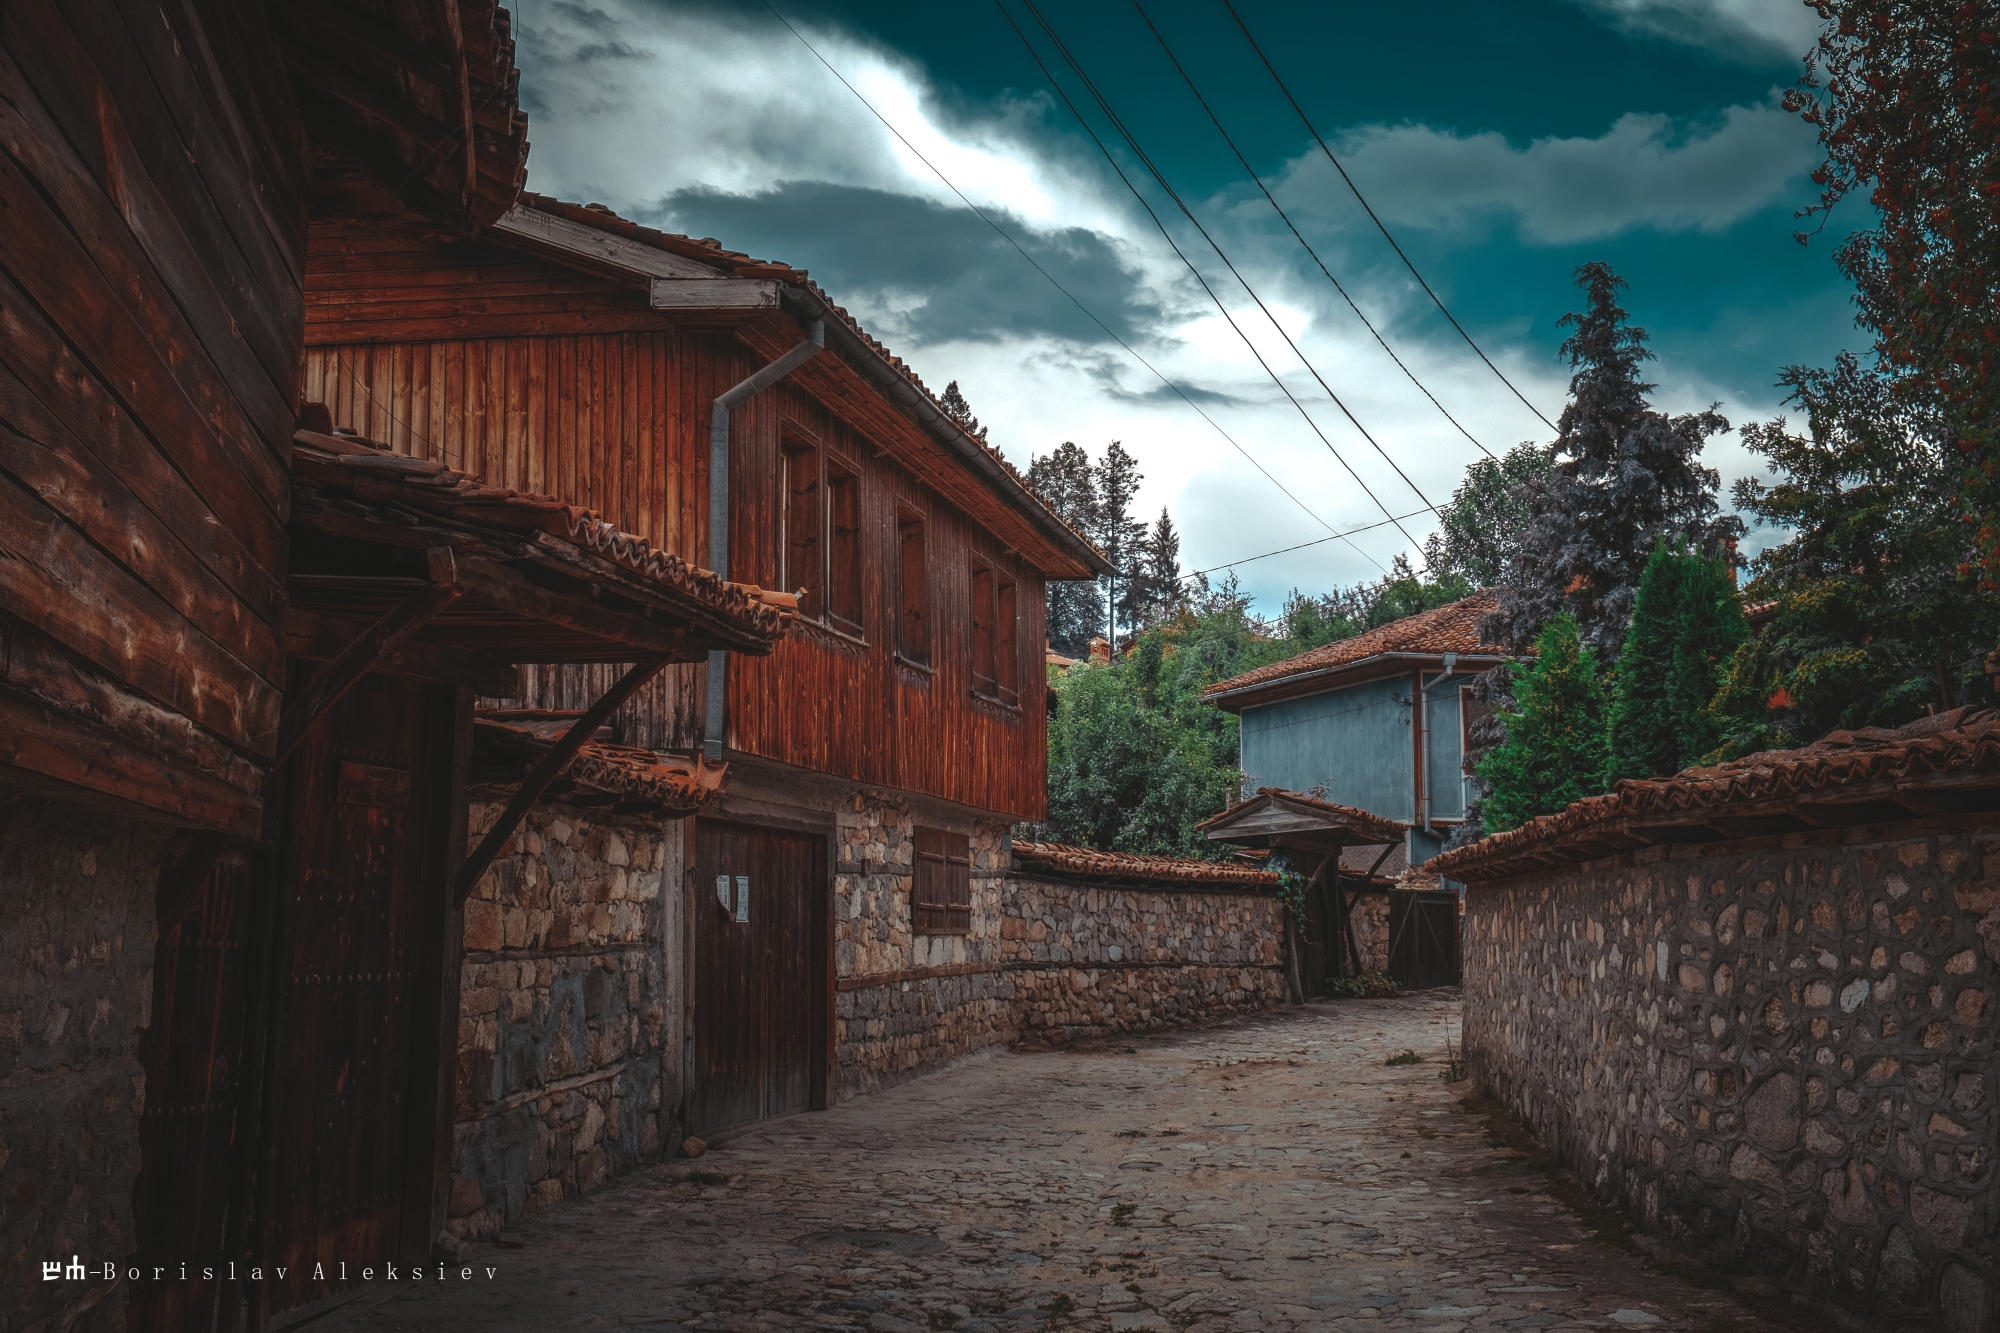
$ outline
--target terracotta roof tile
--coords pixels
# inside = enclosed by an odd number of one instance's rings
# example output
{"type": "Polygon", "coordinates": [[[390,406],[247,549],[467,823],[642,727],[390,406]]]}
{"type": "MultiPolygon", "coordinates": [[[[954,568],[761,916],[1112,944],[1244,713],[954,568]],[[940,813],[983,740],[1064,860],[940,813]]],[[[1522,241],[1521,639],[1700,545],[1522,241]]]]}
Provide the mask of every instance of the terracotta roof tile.
{"type": "MultiPolygon", "coordinates": [[[[943,413],[943,404],[911,367],[867,331],[851,313],[836,303],[804,270],[786,264],[755,259],[743,253],[726,249],[712,238],[696,239],[648,227],[617,215],[601,204],[580,205],[532,192],[522,192],[518,205],[595,228],[674,254],[713,265],[718,271],[741,277],[782,281],[811,290],[877,357],[928,398],[943,413]]],[[[1055,508],[997,448],[969,434],[964,437],[985,451],[1033,500],[1089,546],[1089,539],[1057,514],[1055,508]]]]}
{"type": "Polygon", "coordinates": [[[1477,632],[1477,619],[1496,608],[1498,591],[1486,590],[1454,603],[1389,623],[1353,637],[1330,643],[1285,661],[1258,668],[1210,686],[1203,694],[1213,698],[1315,672],[1329,671],[1387,653],[1407,653],[1479,655],[1506,655],[1500,646],[1482,643],[1477,632]]]}
{"type": "Polygon", "coordinates": [[[1564,810],[1432,859],[1424,867],[1461,881],[1494,879],[1625,850],[1620,830],[1633,823],[1691,829],[1693,837],[1669,839],[1715,841],[1756,832],[1756,826],[1731,823],[1766,816],[1782,818],[1801,805],[1834,812],[1843,796],[1863,811],[1867,796],[1937,789],[1958,808],[2000,805],[2000,711],[1962,708],[1898,728],[1837,731],[1807,748],[1754,754],[1721,766],[1688,769],[1669,778],[1620,781],[1611,792],[1575,803],[1564,810]]]}
{"type": "Polygon", "coordinates": [[[1180,885],[1205,884],[1254,889],[1274,889],[1279,881],[1276,873],[1256,868],[1177,857],[1104,852],[1057,843],[1016,841],[1012,845],[1017,869],[1045,871],[1088,878],[1130,880],[1180,885]]]}
{"type": "MultiPolygon", "coordinates": [[[[587,741],[566,767],[551,790],[556,799],[576,800],[602,794],[671,814],[689,814],[701,809],[721,787],[728,765],[654,752],[647,749],[587,741]]],[[[526,771],[550,749],[561,732],[521,725],[510,715],[475,717],[475,734],[483,767],[526,771]]],[[[508,780],[497,773],[482,773],[475,779],[489,782],[508,780]]]]}

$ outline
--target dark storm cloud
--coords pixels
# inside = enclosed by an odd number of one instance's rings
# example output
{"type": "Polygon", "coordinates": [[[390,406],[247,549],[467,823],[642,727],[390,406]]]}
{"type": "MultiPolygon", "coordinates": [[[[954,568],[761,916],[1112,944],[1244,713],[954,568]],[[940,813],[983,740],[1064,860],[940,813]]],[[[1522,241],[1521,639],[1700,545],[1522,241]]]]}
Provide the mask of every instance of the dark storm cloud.
{"type": "MultiPolygon", "coordinates": [[[[806,268],[834,299],[895,327],[887,331],[929,343],[1050,336],[1086,345],[1108,342],[1107,334],[971,211],[881,189],[808,181],[788,181],[750,195],[689,188],[670,194],[652,214],[677,231],[718,238],[728,247],[806,268]]],[[[1120,337],[1130,342],[1149,340],[1168,315],[1111,238],[1085,227],[1041,231],[1009,213],[993,217],[1054,278],[1120,337]]]]}

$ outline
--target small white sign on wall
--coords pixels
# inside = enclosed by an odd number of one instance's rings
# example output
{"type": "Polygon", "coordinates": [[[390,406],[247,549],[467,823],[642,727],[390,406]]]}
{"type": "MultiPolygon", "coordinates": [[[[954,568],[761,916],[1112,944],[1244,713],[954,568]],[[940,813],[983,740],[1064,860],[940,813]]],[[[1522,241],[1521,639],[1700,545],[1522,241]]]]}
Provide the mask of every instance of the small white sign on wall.
{"type": "Polygon", "coordinates": [[[739,923],[746,923],[749,919],[750,877],[740,874],[735,880],[736,891],[734,920],[739,923]]]}
{"type": "Polygon", "coordinates": [[[717,875],[715,885],[719,902],[726,914],[732,909],[732,896],[731,877],[727,875],[717,875]]]}

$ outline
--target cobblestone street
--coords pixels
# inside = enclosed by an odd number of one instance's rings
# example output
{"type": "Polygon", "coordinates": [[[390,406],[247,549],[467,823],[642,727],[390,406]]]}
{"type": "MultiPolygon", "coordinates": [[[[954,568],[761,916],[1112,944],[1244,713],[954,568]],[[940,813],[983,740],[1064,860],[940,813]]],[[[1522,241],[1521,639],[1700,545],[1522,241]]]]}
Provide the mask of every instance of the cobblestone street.
{"type": "Polygon", "coordinates": [[[1688,1285],[1599,1239],[1546,1193],[1547,1176],[1489,1138],[1486,1122],[1459,1106],[1467,1086],[1439,1080],[1456,1001],[1438,993],[1383,1001],[1315,1005],[1201,1031],[1165,1033],[1083,1051],[995,1054],[824,1114],[800,1116],[525,1219],[515,1249],[469,1248],[474,1280],[401,1282],[314,1322],[312,1330],[494,1330],[637,1326],[698,1329],[871,1328],[881,1333],[1077,1330],[1428,1329],[1749,1329],[1782,1326],[1737,1304],[1725,1289],[1688,1285]],[[1385,1063],[1407,1049],[1422,1063],[1385,1063]]]}

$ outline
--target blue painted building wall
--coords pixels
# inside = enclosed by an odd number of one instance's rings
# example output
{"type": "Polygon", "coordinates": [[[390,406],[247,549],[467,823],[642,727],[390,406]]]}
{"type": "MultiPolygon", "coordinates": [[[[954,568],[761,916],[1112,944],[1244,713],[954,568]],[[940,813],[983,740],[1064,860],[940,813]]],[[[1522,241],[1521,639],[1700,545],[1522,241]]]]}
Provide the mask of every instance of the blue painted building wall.
{"type": "MultiPolygon", "coordinates": [[[[1412,715],[1413,675],[1399,675],[1243,710],[1241,717],[1242,769],[1254,785],[1304,792],[1323,785],[1329,800],[1413,825],[1418,819],[1412,715]]],[[[1470,673],[1443,677],[1433,674],[1425,676],[1425,773],[1433,821],[1457,821],[1465,817],[1467,784],[1463,769],[1463,725],[1459,687],[1473,682],[1470,673]]],[[[1441,839],[1422,836],[1420,829],[1412,834],[1412,859],[1421,863],[1441,839]]]]}

